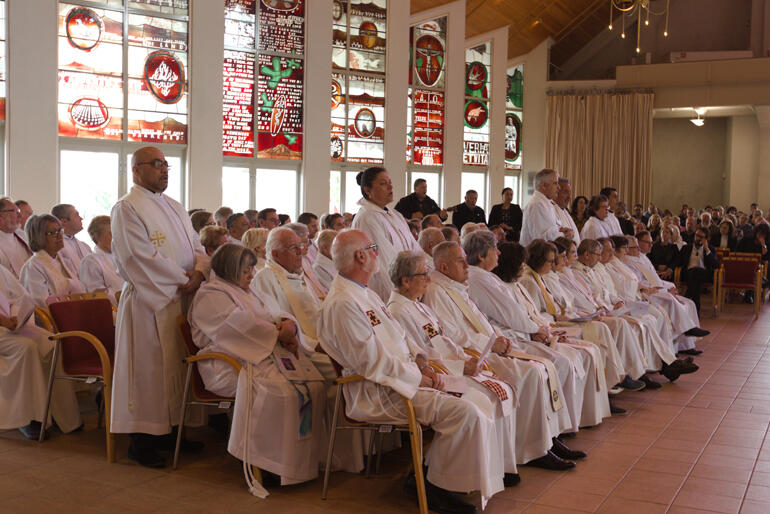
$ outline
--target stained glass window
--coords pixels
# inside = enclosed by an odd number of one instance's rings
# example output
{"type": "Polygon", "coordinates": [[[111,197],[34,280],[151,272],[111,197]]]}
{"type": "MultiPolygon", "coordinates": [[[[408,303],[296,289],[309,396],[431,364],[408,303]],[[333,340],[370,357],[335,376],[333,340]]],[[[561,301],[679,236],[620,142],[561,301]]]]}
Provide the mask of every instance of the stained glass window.
{"type": "Polygon", "coordinates": [[[4,0],[0,0],[0,120],[5,120],[6,114],[6,95],[7,66],[6,29],[6,3],[4,0]]]}
{"type": "Polygon", "coordinates": [[[407,164],[438,166],[443,165],[444,127],[445,72],[446,29],[447,16],[410,27],[410,46],[409,85],[407,111],[407,164]]]}
{"type": "Polygon", "coordinates": [[[465,60],[466,64],[465,71],[464,132],[464,140],[463,163],[469,166],[488,166],[489,154],[489,110],[490,88],[491,42],[487,42],[466,50],[465,60]]]}
{"type": "Polygon", "coordinates": [[[255,143],[258,158],[268,158],[302,160],[304,58],[305,0],[225,0],[225,39],[223,109],[223,154],[227,156],[255,157],[255,143]]]}
{"type": "Polygon", "coordinates": [[[186,144],[187,140],[188,0],[109,0],[99,9],[89,2],[88,6],[59,2],[59,37],[58,106],[59,132],[60,136],[158,143],[186,144]]]}
{"type": "Polygon", "coordinates": [[[522,132],[523,86],[523,64],[508,68],[507,77],[506,110],[505,115],[505,152],[504,161],[506,169],[521,169],[522,155],[521,150],[522,132]]]}
{"type": "Polygon", "coordinates": [[[333,0],[332,74],[331,95],[331,130],[330,151],[331,161],[373,164],[382,164],[384,157],[385,106],[385,77],[387,0],[333,0]]]}

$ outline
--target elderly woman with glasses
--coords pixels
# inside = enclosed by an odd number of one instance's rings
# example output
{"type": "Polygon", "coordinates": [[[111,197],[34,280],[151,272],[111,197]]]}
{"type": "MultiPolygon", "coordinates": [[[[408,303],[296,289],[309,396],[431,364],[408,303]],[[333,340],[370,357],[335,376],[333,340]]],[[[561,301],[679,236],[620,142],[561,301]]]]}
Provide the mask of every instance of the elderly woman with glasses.
{"type": "Polygon", "coordinates": [[[25,262],[20,274],[20,281],[31,295],[37,306],[46,307],[47,297],[86,292],[79,279],[77,271],[69,260],[60,253],[64,246],[62,225],[57,218],[49,214],[31,216],[25,228],[30,248],[34,253],[32,257],[25,262]]]}
{"type": "MultiPolygon", "coordinates": [[[[252,251],[240,245],[228,243],[217,249],[211,260],[212,275],[196,294],[189,315],[194,343],[201,349],[199,355],[215,352],[222,353],[234,358],[244,367],[239,374],[227,363],[217,360],[204,360],[199,363],[199,370],[207,390],[219,395],[236,398],[228,451],[244,462],[280,476],[282,485],[295,484],[316,478],[324,444],[325,431],[323,423],[326,396],[322,378],[301,349],[302,334],[292,316],[282,310],[270,296],[255,296],[250,289],[257,257],[252,251]]],[[[267,493],[250,475],[249,466],[244,466],[248,484],[254,494],[264,497],[267,493]]]]}

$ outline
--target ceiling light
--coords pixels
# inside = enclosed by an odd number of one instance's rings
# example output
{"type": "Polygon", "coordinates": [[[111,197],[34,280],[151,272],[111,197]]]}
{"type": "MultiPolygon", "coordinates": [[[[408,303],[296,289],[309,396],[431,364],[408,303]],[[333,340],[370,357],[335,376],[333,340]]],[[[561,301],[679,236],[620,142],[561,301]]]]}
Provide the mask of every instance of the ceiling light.
{"type": "Polygon", "coordinates": [[[699,127],[703,126],[705,122],[705,120],[699,117],[698,118],[690,119],[690,122],[699,127]]]}
{"type": "Polygon", "coordinates": [[[668,37],[669,11],[669,6],[670,0],[665,0],[665,6],[658,11],[652,9],[652,0],[610,0],[609,30],[613,31],[613,16],[616,10],[621,13],[622,25],[621,38],[626,39],[625,29],[627,16],[633,21],[636,17],[637,28],[636,51],[639,54],[641,49],[640,38],[642,27],[647,27],[650,25],[649,20],[651,15],[656,16],[665,16],[664,37],[668,37]],[[644,14],[644,20],[641,19],[644,14]]]}
{"type": "Polygon", "coordinates": [[[707,111],[707,109],[703,107],[698,107],[700,108],[693,108],[693,109],[699,117],[705,115],[707,111]]]}

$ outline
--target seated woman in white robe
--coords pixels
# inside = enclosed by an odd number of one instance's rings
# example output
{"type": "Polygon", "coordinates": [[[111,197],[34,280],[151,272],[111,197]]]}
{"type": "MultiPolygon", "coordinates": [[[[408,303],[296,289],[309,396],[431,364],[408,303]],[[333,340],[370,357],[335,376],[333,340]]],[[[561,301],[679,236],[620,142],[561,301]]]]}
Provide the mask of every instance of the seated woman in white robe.
{"type": "Polygon", "coordinates": [[[109,216],[95,216],[88,226],[88,232],[95,244],[95,251],[87,255],[81,261],[78,272],[81,281],[87,292],[101,291],[106,293],[112,303],[116,305],[115,293],[122,289],[124,281],[117,273],[111,250],[112,235],[109,216]]]}
{"type": "MultiPolygon", "coordinates": [[[[37,440],[42,428],[50,366],[54,343],[48,339],[50,333],[34,325],[33,315],[34,303],[31,297],[12,273],[0,264],[0,414],[0,430],[19,428],[27,438],[37,440]]],[[[64,433],[77,429],[82,424],[72,381],[56,379],[52,391],[50,413],[64,433]]],[[[60,358],[57,371],[63,375],[60,358]]]]}
{"type": "Polygon", "coordinates": [[[391,294],[388,307],[395,318],[404,328],[411,356],[422,366],[429,361],[443,367],[448,373],[440,378],[445,380],[447,391],[459,393],[483,410],[490,419],[494,419],[497,427],[499,450],[505,471],[512,474],[516,473],[516,412],[516,390],[489,371],[481,371],[478,359],[467,354],[444,334],[442,326],[435,314],[429,307],[418,300],[425,292],[430,273],[424,252],[400,252],[388,272],[396,289],[391,294]]]}
{"type": "Polygon", "coordinates": [[[562,344],[568,339],[561,338],[550,329],[548,320],[534,319],[520,300],[515,297],[513,289],[491,271],[498,266],[499,252],[495,235],[487,230],[478,230],[465,237],[462,242],[470,266],[468,275],[469,293],[481,310],[507,337],[514,339],[519,348],[529,353],[545,357],[552,361],[558,370],[564,393],[564,399],[569,410],[571,426],[567,432],[577,432],[580,426],[592,426],[600,423],[603,417],[610,416],[602,358],[598,349],[592,345],[562,344]]]}
{"type": "Polygon", "coordinates": [[[73,268],[72,263],[60,253],[64,246],[63,239],[63,232],[61,224],[57,218],[49,214],[31,216],[25,227],[30,248],[34,253],[32,257],[25,262],[20,274],[20,281],[33,298],[38,307],[47,307],[47,297],[86,292],[78,277],[77,270],[73,268]]]}
{"type": "Polygon", "coordinates": [[[580,239],[597,239],[601,237],[608,237],[612,235],[612,229],[610,225],[604,222],[609,217],[609,201],[607,197],[603,195],[598,195],[591,198],[587,211],[589,217],[582,229],[580,235],[580,239]]]}
{"type": "MultiPolygon", "coordinates": [[[[289,315],[282,312],[270,297],[257,298],[249,289],[257,256],[250,250],[238,244],[225,244],[214,253],[211,263],[212,275],[196,294],[189,316],[194,343],[202,349],[200,353],[219,352],[232,356],[245,366],[239,376],[224,362],[214,360],[199,362],[199,370],[207,389],[219,395],[236,397],[235,407],[228,449],[231,454],[247,463],[281,476],[281,485],[303,482],[317,477],[326,437],[324,422],[325,390],[321,376],[302,352],[296,323],[289,315]]],[[[249,483],[257,496],[266,494],[257,483],[249,483]]]]}

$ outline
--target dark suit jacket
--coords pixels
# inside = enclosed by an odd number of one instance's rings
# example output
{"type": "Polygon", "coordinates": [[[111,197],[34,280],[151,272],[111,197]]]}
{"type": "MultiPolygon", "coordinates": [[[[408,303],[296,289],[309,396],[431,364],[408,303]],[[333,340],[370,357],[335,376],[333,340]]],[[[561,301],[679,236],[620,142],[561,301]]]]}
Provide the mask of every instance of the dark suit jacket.
{"type": "Polygon", "coordinates": [[[634,222],[629,219],[619,217],[618,219],[621,229],[622,233],[625,235],[634,235],[634,222]]]}
{"type": "MultiPolygon", "coordinates": [[[[518,241],[522,225],[523,213],[519,205],[512,203],[509,208],[510,220],[510,224],[513,230],[506,234],[508,240],[514,241],[518,241]]],[[[502,208],[502,204],[497,204],[492,207],[487,224],[490,227],[497,225],[503,222],[503,215],[505,212],[502,208]]]]}
{"type": "MultiPolygon", "coordinates": [[[[721,233],[715,234],[710,237],[710,245],[714,248],[718,248],[721,242],[721,233]]],[[[728,237],[728,247],[731,251],[735,250],[738,243],[737,237],[728,237]]]]}
{"type": "MultiPolygon", "coordinates": [[[[688,244],[681,249],[680,254],[680,262],[683,272],[687,270],[694,246],[695,245],[688,244]]],[[[718,264],[714,247],[709,245],[710,252],[708,255],[704,255],[704,264],[708,272],[712,272],[717,268],[718,264]]]]}
{"type": "Polygon", "coordinates": [[[457,207],[452,216],[452,223],[456,226],[458,230],[461,230],[463,225],[468,222],[481,223],[486,223],[486,217],[483,209],[477,205],[471,210],[464,201],[457,207]]]}

